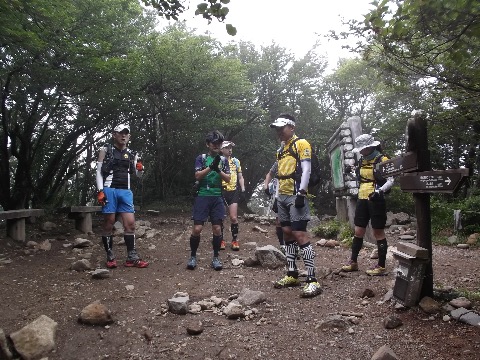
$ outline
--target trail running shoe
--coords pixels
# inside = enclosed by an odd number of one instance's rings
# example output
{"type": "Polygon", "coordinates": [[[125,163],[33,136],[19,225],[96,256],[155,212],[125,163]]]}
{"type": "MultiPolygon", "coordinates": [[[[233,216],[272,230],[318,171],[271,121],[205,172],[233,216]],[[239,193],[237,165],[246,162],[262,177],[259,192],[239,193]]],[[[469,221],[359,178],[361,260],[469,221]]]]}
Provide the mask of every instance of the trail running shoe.
{"type": "Polygon", "coordinates": [[[300,286],[300,280],[297,278],[292,276],[286,275],[284,277],[274,283],[274,288],[284,288],[291,287],[300,286]]]}
{"type": "Polygon", "coordinates": [[[219,258],[218,257],[214,257],[212,261],[212,268],[217,271],[222,270],[223,266],[219,258]]]}
{"type": "Polygon", "coordinates": [[[231,249],[235,251],[239,251],[240,249],[239,242],[237,241],[232,241],[231,245],[231,249]]]}
{"type": "Polygon", "coordinates": [[[124,264],[125,267],[130,267],[145,268],[149,266],[149,263],[140,259],[134,260],[129,260],[127,259],[124,264]]]}
{"type": "Polygon", "coordinates": [[[366,270],[366,273],[371,276],[382,276],[387,275],[387,272],[385,268],[378,265],[375,265],[373,268],[366,270]]]}
{"type": "Polygon", "coordinates": [[[346,272],[351,272],[358,271],[358,263],[351,260],[350,261],[347,265],[342,266],[341,271],[346,272]]]}
{"type": "Polygon", "coordinates": [[[220,250],[225,250],[226,248],[226,243],[222,238],[220,245],[220,250]]]}
{"type": "Polygon", "coordinates": [[[116,259],[108,260],[107,258],[106,267],[109,268],[115,268],[117,267],[117,263],[116,259]]]}
{"type": "Polygon", "coordinates": [[[303,288],[300,296],[306,298],[313,297],[318,295],[322,293],[322,290],[320,285],[316,280],[310,281],[307,280],[307,283],[303,288]]]}
{"type": "Polygon", "coordinates": [[[187,263],[187,269],[194,270],[196,268],[197,264],[197,260],[195,256],[192,256],[187,263]]]}

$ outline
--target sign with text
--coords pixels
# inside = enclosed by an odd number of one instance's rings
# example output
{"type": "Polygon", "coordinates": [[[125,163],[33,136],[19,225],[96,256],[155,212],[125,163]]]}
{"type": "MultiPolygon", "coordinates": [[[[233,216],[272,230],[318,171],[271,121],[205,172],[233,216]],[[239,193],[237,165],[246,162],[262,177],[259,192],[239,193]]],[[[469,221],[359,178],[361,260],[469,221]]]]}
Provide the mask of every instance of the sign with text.
{"type": "Polygon", "coordinates": [[[407,173],[400,177],[400,189],[407,192],[422,193],[453,193],[459,186],[464,178],[469,177],[469,170],[465,168],[460,169],[444,170],[407,173]]]}
{"type": "Polygon", "coordinates": [[[377,164],[377,167],[380,172],[381,176],[386,177],[398,175],[409,172],[417,170],[417,154],[413,152],[408,152],[399,156],[377,164]]]}

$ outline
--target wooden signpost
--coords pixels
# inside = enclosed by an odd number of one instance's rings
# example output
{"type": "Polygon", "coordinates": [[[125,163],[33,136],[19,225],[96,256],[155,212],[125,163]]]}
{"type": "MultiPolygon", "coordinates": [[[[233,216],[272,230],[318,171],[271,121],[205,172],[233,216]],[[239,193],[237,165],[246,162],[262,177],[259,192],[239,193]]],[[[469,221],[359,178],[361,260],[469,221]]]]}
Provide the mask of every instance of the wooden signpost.
{"type": "Polygon", "coordinates": [[[462,169],[430,171],[409,173],[403,174],[400,178],[400,184],[401,190],[408,192],[423,193],[454,193],[468,176],[469,174],[469,170],[465,168],[460,168],[462,169]]]}
{"type": "Polygon", "coordinates": [[[417,221],[417,245],[428,250],[428,262],[426,266],[420,297],[433,296],[433,279],[432,256],[430,197],[430,193],[454,193],[469,175],[469,169],[440,170],[432,171],[428,146],[427,127],[425,118],[421,112],[416,111],[411,119],[407,122],[406,147],[407,152],[397,157],[381,163],[377,164],[377,168],[384,177],[399,175],[401,190],[412,193],[415,201],[415,210],[417,221]]]}

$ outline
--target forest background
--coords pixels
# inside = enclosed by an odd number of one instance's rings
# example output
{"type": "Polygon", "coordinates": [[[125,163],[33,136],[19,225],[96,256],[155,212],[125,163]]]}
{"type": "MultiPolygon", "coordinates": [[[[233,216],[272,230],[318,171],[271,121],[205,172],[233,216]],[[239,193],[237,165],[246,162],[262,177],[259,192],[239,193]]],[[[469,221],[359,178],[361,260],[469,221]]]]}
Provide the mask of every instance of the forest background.
{"type": "MultiPolygon", "coordinates": [[[[364,21],[346,20],[344,32],[330,34],[330,39],[355,38],[351,48],[359,57],[341,60],[333,71],[326,72],[327,62],[317,45],[301,58],[296,58],[289,50],[274,43],[258,48],[252,43],[240,41],[224,45],[211,36],[196,34],[180,22],[159,31],[159,19],[177,19],[184,9],[180,1],[96,0],[18,0],[0,3],[0,83],[1,87],[0,138],[0,206],[5,210],[33,207],[51,209],[63,206],[87,204],[95,198],[95,162],[99,146],[109,141],[115,124],[126,123],[132,127],[131,148],[141,153],[146,169],[145,176],[133,186],[137,205],[167,210],[189,206],[192,194],[194,158],[205,150],[205,134],[215,128],[236,144],[234,155],[241,159],[249,197],[273,163],[278,141],[268,125],[283,111],[295,114],[298,123],[296,133],[309,140],[321,160],[324,176],[313,201],[318,214],[335,212],[335,202],[331,186],[327,141],[341,123],[351,116],[360,116],[365,131],[382,140],[386,155],[394,156],[404,151],[405,126],[413,110],[421,110],[427,115],[430,153],[432,169],[470,168],[472,176],[456,195],[435,195],[432,199],[433,224],[438,232],[453,223],[453,209],[463,209],[465,233],[480,231],[480,117],[480,2],[471,0],[415,1],[374,1],[364,21]]],[[[207,21],[228,21],[228,0],[210,0],[199,4],[197,13],[207,21]]],[[[397,186],[389,197],[389,210],[413,212],[412,195],[401,192],[397,186]]],[[[234,35],[236,28],[226,23],[226,31],[234,35]]]]}

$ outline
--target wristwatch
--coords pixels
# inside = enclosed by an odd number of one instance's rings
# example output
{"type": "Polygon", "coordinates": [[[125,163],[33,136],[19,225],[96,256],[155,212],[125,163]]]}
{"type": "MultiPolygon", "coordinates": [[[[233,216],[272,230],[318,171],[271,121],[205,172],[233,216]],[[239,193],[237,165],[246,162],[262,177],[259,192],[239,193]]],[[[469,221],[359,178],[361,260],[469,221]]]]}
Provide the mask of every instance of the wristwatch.
{"type": "Polygon", "coordinates": [[[297,194],[299,194],[303,196],[305,196],[307,194],[306,190],[300,189],[297,194]]]}

